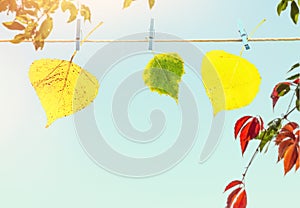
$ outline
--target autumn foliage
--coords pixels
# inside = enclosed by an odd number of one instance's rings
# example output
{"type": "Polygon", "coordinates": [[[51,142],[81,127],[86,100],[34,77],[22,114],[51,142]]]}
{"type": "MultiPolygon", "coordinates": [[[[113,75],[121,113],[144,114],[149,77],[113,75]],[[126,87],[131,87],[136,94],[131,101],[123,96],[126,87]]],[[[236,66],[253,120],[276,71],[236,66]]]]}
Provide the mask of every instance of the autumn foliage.
{"type": "Polygon", "coordinates": [[[235,139],[236,138],[239,136],[240,140],[241,150],[243,155],[248,145],[249,141],[257,137],[264,127],[264,123],[261,117],[244,116],[236,122],[234,130],[235,139]]]}
{"type": "MultiPolygon", "coordinates": [[[[296,73],[286,79],[286,80],[275,85],[271,94],[272,104],[273,110],[281,98],[291,94],[293,92],[290,103],[289,101],[287,112],[282,117],[274,119],[265,125],[263,119],[259,116],[256,117],[247,115],[237,120],[234,127],[234,138],[240,140],[240,145],[243,156],[250,141],[257,140],[259,144],[250,161],[245,171],[242,175],[242,180],[234,180],[227,185],[224,192],[226,192],[231,189],[234,190],[228,195],[226,208],[247,208],[247,196],[245,188],[245,178],[249,168],[258,153],[263,151],[268,152],[268,147],[273,141],[277,147],[278,145],[278,163],[282,160],[284,161],[284,172],[285,176],[294,166],[296,171],[300,168],[300,133],[299,124],[288,119],[289,115],[300,110],[300,73],[296,73]]],[[[291,72],[300,67],[300,63],[296,63],[288,72],[291,72]]]]}
{"type": "Polygon", "coordinates": [[[247,206],[247,196],[243,182],[238,180],[234,180],[236,181],[233,181],[227,185],[224,191],[225,192],[234,187],[236,188],[232,191],[228,197],[227,202],[226,208],[232,208],[230,207],[237,208],[243,208],[247,206]]]}
{"type": "Polygon", "coordinates": [[[296,172],[299,169],[300,165],[300,150],[299,143],[300,133],[299,126],[298,124],[294,122],[290,122],[283,127],[280,132],[277,136],[275,141],[278,146],[278,162],[283,159],[284,159],[284,169],[286,175],[295,165],[296,172]]]}

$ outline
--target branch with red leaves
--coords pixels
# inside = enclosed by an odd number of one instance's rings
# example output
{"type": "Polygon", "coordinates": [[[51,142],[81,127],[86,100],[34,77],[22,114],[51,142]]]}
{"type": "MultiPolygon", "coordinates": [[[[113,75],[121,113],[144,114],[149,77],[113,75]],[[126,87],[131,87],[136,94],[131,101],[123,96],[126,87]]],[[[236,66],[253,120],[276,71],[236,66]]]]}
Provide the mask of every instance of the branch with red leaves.
{"type": "MultiPolygon", "coordinates": [[[[298,73],[287,78],[286,81],[278,83],[273,89],[271,96],[273,109],[274,109],[279,99],[287,95],[291,92],[294,91],[286,113],[281,118],[277,118],[268,123],[265,129],[263,119],[259,116],[255,117],[251,116],[244,116],[237,121],[234,128],[234,135],[235,139],[239,138],[242,155],[244,155],[250,141],[256,140],[260,141],[258,146],[248,164],[243,174],[241,180],[234,180],[227,185],[224,192],[233,189],[233,191],[228,195],[226,208],[247,208],[247,194],[245,188],[245,178],[249,169],[258,153],[263,151],[267,152],[268,147],[273,140],[278,147],[278,162],[284,159],[284,172],[285,176],[295,165],[296,172],[300,167],[300,132],[298,123],[289,121],[288,116],[297,110],[300,111],[300,74],[298,73]],[[296,97],[295,105],[292,109],[292,106],[296,97]]],[[[293,66],[287,73],[291,72],[300,67],[300,63],[293,66]]]]}

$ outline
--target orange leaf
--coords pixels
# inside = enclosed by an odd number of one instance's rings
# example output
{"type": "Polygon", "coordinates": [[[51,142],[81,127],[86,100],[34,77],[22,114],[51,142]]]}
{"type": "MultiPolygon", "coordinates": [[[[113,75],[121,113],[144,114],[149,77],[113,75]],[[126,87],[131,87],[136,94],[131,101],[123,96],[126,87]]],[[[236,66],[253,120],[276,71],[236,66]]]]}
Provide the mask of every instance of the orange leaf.
{"type": "Polygon", "coordinates": [[[233,181],[227,185],[224,191],[225,192],[235,186],[242,184],[242,181],[238,180],[234,180],[236,181],[233,181]]]}
{"type": "Polygon", "coordinates": [[[294,145],[289,146],[284,156],[284,166],[285,174],[287,174],[292,168],[296,163],[298,156],[298,147],[297,149],[298,145],[296,144],[292,144],[294,145]]]}
{"type": "Polygon", "coordinates": [[[282,131],[286,131],[294,133],[293,132],[294,130],[300,126],[298,124],[294,122],[291,122],[287,124],[282,128],[282,131]]]}
{"type": "Polygon", "coordinates": [[[294,140],[295,139],[295,135],[293,133],[286,131],[284,132],[282,132],[278,134],[275,141],[277,145],[281,143],[281,141],[282,143],[284,139],[288,139],[289,138],[294,140]]]}
{"type": "Polygon", "coordinates": [[[233,208],[246,208],[247,204],[247,197],[246,192],[244,189],[239,195],[234,204],[233,208]]]}
{"type": "Polygon", "coordinates": [[[298,145],[298,158],[296,162],[296,171],[299,169],[300,165],[300,148],[298,145]]]}
{"type": "Polygon", "coordinates": [[[278,163],[282,158],[283,160],[284,154],[285,156],[286,151],[290,145],[291,146],[293,144],[293,140],[291,139],[284,141],[280,143],[278,150],[278,163]]]}

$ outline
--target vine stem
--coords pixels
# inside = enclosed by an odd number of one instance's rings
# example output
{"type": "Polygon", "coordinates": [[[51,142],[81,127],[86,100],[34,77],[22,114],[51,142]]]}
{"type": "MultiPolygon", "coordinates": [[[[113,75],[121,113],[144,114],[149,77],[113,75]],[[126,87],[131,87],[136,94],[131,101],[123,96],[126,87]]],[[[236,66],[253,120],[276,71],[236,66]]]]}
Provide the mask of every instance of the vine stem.
{"type": "MultiPolygon", "coordinates": [[[[244,183],[247,174],[254,160],[259,152],[260,148],[260,143],[259,145],[252,156],[252,157],[247,166],[246,165],[246,169],[242,175],[242,180],[244,183]]],[[[292,108],[294,109],[289,110],[290,108],[289,106],[287,113],[282,117],[282,121],[283,119],[287,120],[288,116],[294,111],[296,110],[296,107],[292,108]]],[[[292,101],[293,99],[295,95],[295,93],[292,98],[292,101]]],[[[264,137],[266,135],[263,135],[263,139],[264,137]]]]}
{"type": "Polygon", "coordinates": [[[255,158],[259,152],[260,144],[255,151],[250,161],[247,166],[245,172],[241,175],[243,176],[242,180],[244,183],[244,181],[249,169],[253,162],[255,158]]]}

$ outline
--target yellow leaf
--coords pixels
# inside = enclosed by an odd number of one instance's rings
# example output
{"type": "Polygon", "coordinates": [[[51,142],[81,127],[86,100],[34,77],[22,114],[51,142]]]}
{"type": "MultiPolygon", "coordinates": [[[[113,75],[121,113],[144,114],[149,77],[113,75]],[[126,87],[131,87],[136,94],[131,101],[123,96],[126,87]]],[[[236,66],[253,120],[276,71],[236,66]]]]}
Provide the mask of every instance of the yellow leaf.
{"type": "Polygon", "coordinates": [[[84,17],[84,21],[89,20],[91,23],[91,13],[89,7],[85,6],[86,5],[81,5],[80,12],[81,16],[84,17]]]}
{"type": "Polygon", "coordinates": [[[212,104],[214,112],[214,115],[223,110],[232,110],[247,106],[253,101],[257,94],[259,90],[261,79],[260,75],[256,67],[251,63],[242,57],[231,54],[224,51],[218,50],[214,50],[207,53],[202,62],[202,77],[206,90],[206,92],[212,104]]]}
{"type": "Polygon", "coordinates": [[[17,44],[25,40],[26,39],[24,34],[19,34],[15,36],[14,39],[10,40],[11,43],[16,44],[17,44]]]}
{"type": "Polygon", "coordinates": [[[124,9],[130,6],[133,0],[124,0],[123,9],[124,9]]]}
{"type": "Polygon", "coordinates": [[[43,22],[40,27],[39,30],[40,35],[41,33],[41,38],[44,39],[46,39],[49,35],[51,32],[53,28],[53,20],[49,15],[43,22]]]}
{"type": "Polygon", "coordinates": [[[71,11],[70,12],[70,16],[68,21],[67,22],[69,23],[75,20],[77,16],[78,12],[78,9],[76,7],[71,1],[63,0],[61,4],[61,8],[64,13],[67,10],[71,11]]]}
{"type": "Polygon", "coordinates": [[[148,0],[149,5],[150,9],[152,9],[155,3],[155,0],[148,0]]]}
{"type": "Polygon", "coordinates": [[[94,76],[77,65],[66,60],[50,59],[42,59],[33,62],[30,68],[29,73],[30,81],[34,88],[46,113],[47,119],[47,123],[46,127],[48,127],[57,119],[76,113],[90,104],[95,98],[98,92],[99,84],[97,80],[94,76]]]}

